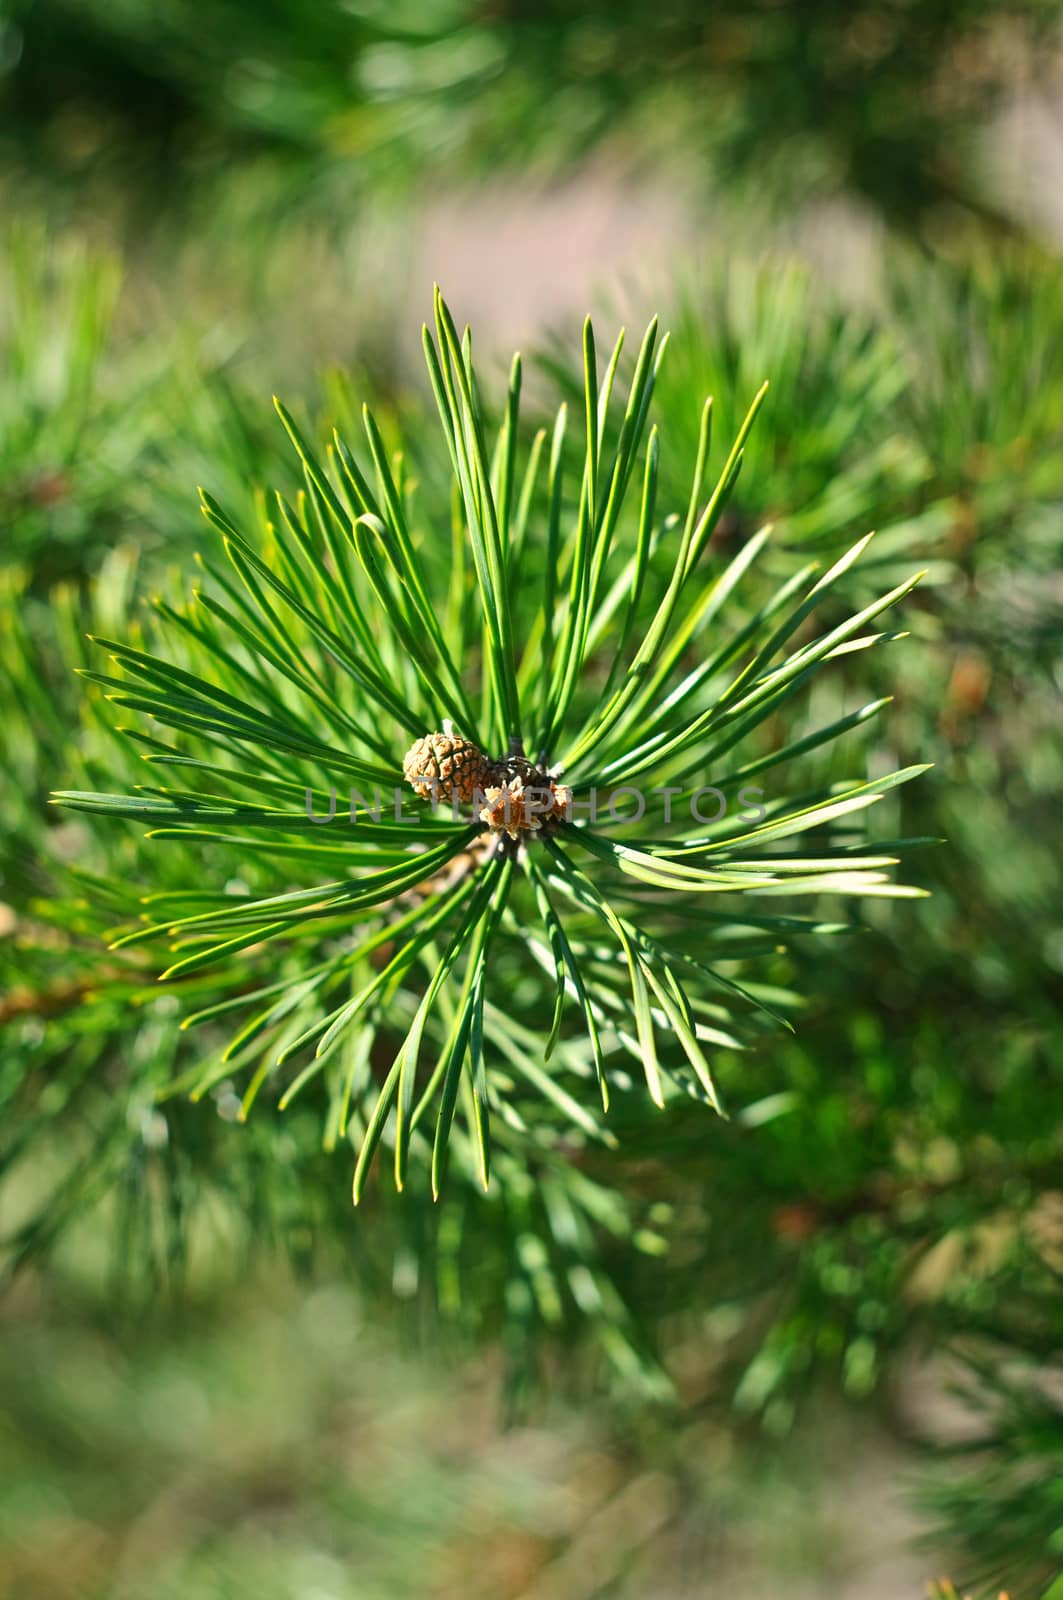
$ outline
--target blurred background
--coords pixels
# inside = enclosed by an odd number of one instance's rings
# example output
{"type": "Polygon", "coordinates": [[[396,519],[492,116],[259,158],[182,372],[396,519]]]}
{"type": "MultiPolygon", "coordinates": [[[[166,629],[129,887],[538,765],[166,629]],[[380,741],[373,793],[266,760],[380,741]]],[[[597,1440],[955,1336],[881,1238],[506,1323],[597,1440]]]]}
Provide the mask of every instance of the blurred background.
{"type": "Polygon", "coordinates": [[[0,1595],[5,1600],[411,1597],[888,1600],[927,1594],[1063,1596],[1063,910],[1059,822],[1063,792],[1063,9],[1062,0],[756,0],[738,13],[711,0],[562,4],[544,0],[214,0],[0,0],[0,653],[4,682],[0,880],[0,1595]],[[929,568],[884,675],[858,670],[895,701],[871,763],[935,762],[934,774],[891,799],[897,834],[934,840],[912,865],[933,899],[874,908],[844,955],[777,973],[810,996],[796,1032],[720,1069],[748,1105],[777,1095],[776,1116],[714,1123],[674,1116],[621,1131],[622,1151],[577,1173],[578,1194],[529,1179],[502,1198],[387,1196],[351,1212],[348,1162],[322,1151],[316,1119],[263,1102],[245,1127],[223,1091],[199,1107],[154,1096],[184,1048],[170,997],[142,1005],[104,953],[86,882],[145,879],[141,840],[47,814],[51,787],[114,788],[105,714],[74,676],[89,631],[121,635],[146,596],[180,594],[194,581],[199,482],[236,507],[291,473],[268,398],[278,391],[325,432],[366,394],[439,464],[418,363],[433,279],[474,329],[497,394],[518,345],[542,408],[572,367],[586,310],[608,329],[658,309],[673,338],[656,399],[668,497],[682,496],[708,391],[727,437],[764,375],[773,383],[724,534],[733,547],[771,517],[785,566],[880,529],[880,566],[929,568]]]}

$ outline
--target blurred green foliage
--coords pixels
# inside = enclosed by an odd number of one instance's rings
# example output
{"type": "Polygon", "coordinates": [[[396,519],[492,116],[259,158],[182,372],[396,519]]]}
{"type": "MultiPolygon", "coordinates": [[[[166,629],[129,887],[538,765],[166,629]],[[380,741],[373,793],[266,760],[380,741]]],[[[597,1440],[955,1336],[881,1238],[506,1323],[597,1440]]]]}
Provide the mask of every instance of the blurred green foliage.
{"type": "MultiPolygon", "coordinates": [[[[462,1495],[522,1531],[488,1545],[491,1595],[528,1590],[550,1517],[577,1549],[566,1593],[585,1594],[580,1495],[557,1514],[542,1479],[511,1458],[499,1481],[426,1451],[412,1412],[441,1417],[429,1380],[382,1349],[394,1336],[458,1361],[499,1362],[511,1415],[543,1412],[543,1395],[609,1393],[623,1441],[608,1471],[633,1490],[604,1528],[636,1527],[602,1584],[648,1581],[632,1505],[681,1504],[694,1474],[740,1479],[739,1437],[801,1432],[824,1390],[876,1401],[932,1457],[920,1501],[939,1522],[959,1594],[1052,1594],[1063,1566],[1059,1176],[1063,1139],[1063,928],[1057,817],[1063,789],[1063,276],[1050,249],[945,227],[958,210],[996,226],[1014,209],[987,176],[985,134],[995,110],[1054,69],[1059,4],[767,2],[738,17],[714,6],[604,7],[284,5],[146,8],[135,0],[10,0],[0,14],[0,168],[12,210],[30,195],[75,220],[68,236],[24,226],[8,237],[0,270],[0,763],[5,774],[0,872],[0,1219],[9,1289],[0,1553],[11,1595],[400,1591],[415,1558],[448,1578],[485,1562],[481,1522],[462,1545],[462,1495]],[[603,141],[623,159],[777,217],[805,200],[847,192],[933,251],[886,242],[877,286],[855,308],[801,266],[742,255],[655,285],[673,341],[657,389],[662,495],[679,495],[696,444],[700,395],[715,392],[719,436],[729,436],[763,376],[773,390],[707,559],[728,558],[768,519],[775,580],[878,527],[869,584],[927,565],[905,647],[851,663],[851,700],[812,704],[808,724],[890,693],[889,741],[868,748],[872,771],[932,759],[936,772],[890,801],[893,832],[933,839],[916,863],[932,900],[869,915],[829,956],[766,954],[768,982],[815,996],[786,1036],[715,1062],[735,1119],[711,1126],[678,1112],[651,1121],[620,1096],[614,1124],[623,1151],[531,1163],[486,1199],[459,1181],[441,1204],[375,1192],[357,1223],[314,1113],[263,1105],[245,1126],[229,1081],[198,1106],[157,1093],[189,1060],[177,1009],[138,971],[101,953],[111,913],[100,886],[188,873],[130,830],[47,814],[51,787],[106,788],[135,765],[71,670],[90,663],[85,631],[122,637],[187,585],[202,534],[193,496],[200,481],[250,520],[266,482],[294,487],[265,395],[281,363],[318,437],[349,427],[367,384],[310,370],[308,318],[344,357],[357,323],[389,445],[399,412],[428,495],[448,472],[420,429],[425,403],[396,372],[382,286],[342,318],[313,300],[330,269],[296,215],[358,221],[359,249],[379,205],[522,165],[558,172],[603,141]],[[366,1502],[337,1463],[352,1440],[329,1423],[350,1402],[359,1443],[385,1408],[421,1465],[366,1502]],[[960,1376],[963,1429],[911,1413],[911,1372],[943,1360],[960,1376]],[[307,1276],[358,1287],[240,1298],[253,1267],[282,1252],[307,1276]],[[152,1509],[142,1486],[162,1458],[176,1511],[152,1509]],[[73,1272],[94,1289],[62,1311],[44,1289],[73,1272]],[[203,1466],[233,1533],[185,1487],[203,1466]],[[185,275],[157,276],[157,260],[200,252],[185,275]],[[151,1306],[188,1320],[149,1331],[151,1306]]],[[[544,336],[541,365],[559,377],[558,343],[544,336]]],[[[809,786],[838,775],[813,758],[809,786]]]]}
{"type": "MultiPolygon", "coordinates": [[[[668,1428],[621,1429],[587,1411],[548,1406],[533,1423],[499,1427],[492,1362],[427,1369],[346,1286],[257,1273],[236,1292],[200,1296],[176,1324],[148,1317],[119,1330],[87,1284],[83,1267],[54,1277],[46,1296],[28,1282],[7,1309],[0,1391],[0,1594],[7,1600],[138,1600],[149,1595],[198,1600],[247,1595],[418,1600],[461,1593],[473,1600],[572,1600],[603,1591],[632,1600],[653,1592],[702,1593],[706,1572],[751,1600],[794,1591],[802,1573],[820,1594],[844,1593],[875,1561],[918,1593],[919,1560],[898,1555],[881,1524],[866,1542],[847,1536],[830,1463],[867,1443],[867,1423],[826,1409],[818,1416],[818,1439],[743,1451],[703,1418],[677,1440],[668,1428]]],[[[881,1430],[873,1442],[886,1467],[869,1472],[860,1490],[874,1505],[895,1455],[881,1430]]]]}
{"type": "Polygon", "coordinates": [[[258,8],[233,0],[212,5],[209,29],[191,0],[172,0],[163,11],[135,0],[8,0],[0,41],[0,157],[53,180],[117,179],[133,187],[140,215],[156,214],[238,162],[288,206],[323,194],[357,197],[370,174],[406,185],[429,171],[471,171],[532,162],[558,169],[611,136],[645,162],[663,157],[714,181],[783,195],[855,193],[894,223],[912,228],[943,207],[1006,217],[1013,208],[979,180],[978,135],[1018,81],[1033,82],[1059,36],[1060,0],[860,0],[759,0],[742,12],[697,0],[669,0],[650,17],[632,0],[582,4],[436,0],[399,3],[279,0],[258,8]]]}

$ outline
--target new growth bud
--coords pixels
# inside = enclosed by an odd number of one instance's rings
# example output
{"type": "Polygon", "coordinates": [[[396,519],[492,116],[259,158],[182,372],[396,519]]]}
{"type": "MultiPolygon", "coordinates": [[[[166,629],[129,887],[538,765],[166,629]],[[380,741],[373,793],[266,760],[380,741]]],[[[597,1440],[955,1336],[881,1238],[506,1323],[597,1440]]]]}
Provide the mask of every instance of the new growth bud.
{"type": "Polygon", "coordinates": [[[522,757],[514,755],[502,761],[492,761],[473,742],[449,732],[432,733],[416,741],[403,760],[404,775],[419,797],[434,803],[458,801],[472,806],[476,818],[495,834],[517,841],[523,835],[535,834],[551,824],[571,818],[572,791],[522,757]]]}

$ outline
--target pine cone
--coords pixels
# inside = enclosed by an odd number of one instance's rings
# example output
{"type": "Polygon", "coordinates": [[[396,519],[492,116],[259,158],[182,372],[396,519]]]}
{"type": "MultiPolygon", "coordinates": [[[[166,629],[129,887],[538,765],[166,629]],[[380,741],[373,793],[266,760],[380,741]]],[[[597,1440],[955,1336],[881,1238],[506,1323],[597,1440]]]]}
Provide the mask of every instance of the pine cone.
{"type": "Polygon", "coordinates": [[[404,776],[421,799],[447,801],[456,796],[462,802],[471,803],[477,790],[482,792],[491,784],[497,781],[497,768],[474,743],[459,736],[438,732],[427,735],[416,741],[404,758],[403,767],[404,776]]]}
{"type": "Polygon", "coordinates": [[[518,839],[521,833],[537,833],[548,823],[565,819],[572,800],[572,790],[551,781],[526,786],[520,777],[513,777],[497,786],[489,786],[484,793],[485,804],[479,813],[479,819],[495,833],[505,833],[513,840],[518,839]]]}
{"type": "Polygon", "coordinates": [[[479,820],[486,824],[494,833],[505,833],[513,840],[518,839],[521,832],[538,832],[542,825],[541,816],[534,813],[528,806],[523,782],[519,777],[501,785],[490,785],[484,793],[485,804],[479,813],[479,820]]]}

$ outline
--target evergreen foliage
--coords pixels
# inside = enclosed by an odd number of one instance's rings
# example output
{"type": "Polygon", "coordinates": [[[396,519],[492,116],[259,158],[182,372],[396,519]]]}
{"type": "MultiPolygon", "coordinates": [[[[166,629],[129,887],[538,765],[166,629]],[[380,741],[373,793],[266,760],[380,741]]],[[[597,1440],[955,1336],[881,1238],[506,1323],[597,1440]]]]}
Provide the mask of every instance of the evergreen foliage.
{"type": "Polygon", "coordinates": [[[112,940],[116,951],[168,938],[164,980],[180,979],[188,1026],[236,1013],[239,1029],[182,1081],[199,1098],[222,1078],[245,1079],[241,1118],[267,1084],[282,1108],[323,1079],[325,1145],[354,1139],[356,1202],[381,1139],[393,1147],[395,1183],[403,1189],[412,1155],[422,1143],[438,1196],[459,1104],[464,1162],[489,1184],[492,1109],[520,1141],[529,1129],[528,1096],[550,1102],[562,1133],[611,1144],[608,1123],[591,1114],[580,1080],[593,1074],[606,1112],[618,1054],[633,1058],[656,1105],[679,1093],[718,1105],[707,1046],[734,1047],[774,1015],[765,1000],[731,975],[746,951],[802,929],[826,936],[844,926],[794,915],[794,897],[896,895],[893,846],[865,840],[861,813],[922,768],[766,795],[764,775],[866,723],[884,704],[873,701],[776,748],[758,748],[757,733],[825,664],[889,640],[877,620],[912,587],[909,579],[850,614],[806,627],[865,547],[864,539],[823,572],[801,567],[728,635],[720,626],[728,599],[768,536],[757,533],[720,571],[700,564],[740,466],[761,389],[710,489],[705,486],[713,414],[707,401],[686,511],[657,513],[658,436],[642,449],[657,357],[652,323],[634,363],[615,450],[605,444],[623,334],[599,379],[593,327],[585,325],[583,466],[573,495],[563,481],[566,408],[519,459],[520,357],[492,446],[469,348],[437,295],[435,340],[424,330],[429,372],[454,470],[450,539],[440,539],[447,504],[415,505],[399,452],[389,458],[372,412],[365,412],[368,464],[336,434],[328,474],[283,406],[277,406],[306,472],[298,501],[275,497],[257,547],[207,492],[203,502],[236,578],[207,561],[193,610],[159,602],[158,615],[188,641],[176,660],[122,641],[100,640],[123,674],[88,672],[119,708],[151,715],[151,731],[131,730],[150,766],[181,769],[129,796],[66,791],[66,806],[151,824],[153,838],[202,841],[216,889],[195,878],[145,896],[146,910],[112,940]],[[450,720],[497,764],[494,804],[447,818],[401,805],[400,747],[450,720]],[[680,824],[638,816],[667,784],[680,824]],[[671,574],[661,593],[647,589],[647,569],[659,544],[671,574]],[[756,822],[727,814],[756,778],[756,822]],[[595,812],[608,801],[613,829],[577,817],[580,801],[595,812]],[[335,811],[339,784],[351,787],[349,816],[335,811]],[[723,798],[707,820],[697,804],[708,791],[723,798]],[[619,533],[630,483],[642,494],[619,533]],[[548,801],[542,817],[530,814],[536,784],[548,801]],[[615,802],[624,791],[638,802],[632,819],[615,802]],[[211,861],[213,842],[228,846],[228,865],[211,861]],[[582,1025],[565,1027],[568,1004],[582,1025]]]}
{"type": "Polygon", "coordinates": [[[197,203],[204,177],[222,184],[233,165],[270,213],[360,197],[382,183],[405,189],[425,172],[496,173],[500,163],[557,171],[608,141],[645,164],[667,158],[673,167],[736,189],[747,205],[849,193],[900,228],[919,230],[957,210],[1011,226],[1014,196],[996,196],[985,178],[981,136],[1018,78],[1050,84],[1051,46],[1059,38],[1060,0],[920,0],[903,4],[863,0],[759,0],[740,17],[721,4],[673,0],[649,22],[635,0],[598,0],[578,6],[505,0],[486,11],[469,0],[403,0],[384,9],[370,0],[327,0],[310,7],[283,0],[263,12],[231,0],[214,4],[209,30],[191,0],[175,0],[160,28],[156,10],[140,0],[116,8],[102,0],[13,0],[0,72],[0,108],[7,125],[6,155],[38,181],[97,183],[111,202],[116,174],[131,188],[136,218],[156,218],[161,200],[197,203]]]}
{"type": "MultiPolygon", "coordinates": [[[[4,484],[29,482],[58,438],[95,530],[74,531],[56,563],[49,515],[10,497],[3,608],[5,816],[0,1159],[8,1269],[74,1251],[103,1217],[124,1295],[143,1303],[279,1243],[301,1264],[343,1264],[368,1300],[442,1339],[503,1339],[513,1400],[527,1402],[556,1349],[580,1351],[565,1379],[666,1405],[698,1357],[704,1393],[781,1434],[820,1386],[889,1394],[916,1351],[962,1359],[980,1420],[976,1442],[943,1447],[922,1493],[954,1544],[957,1593],[1043,1595],[1058,1574],[1058,1128],[1059,869],[1053,834],[1063,771],[1057,712],[1062,389],[1054,260],[1018,247],[955,265],[893,257],[888,304],[856,315],[794,273],[740,272],[684,284],[665,361],[594,358],[575,379],[546,358],[569,406],[561,440],[555,415],[476,374],[441,305],[432,338],[442,387],[397,415],[373,397],[368,427],[342,381],[302,407],[287,454],[225,372],[154,374],[138,407],[78,406],[61,306],[90,305],[115,268],[74,262],[59,289],[31,264],[21,280],[46,309],[17,323],[24,371],[48,373],[31,429],[4,431],[4,484]],[[722,747],[734,702],[762,692],[746,727],[705,781],[763,782],[772,820],[874,797],[784,847],[746,825],[665,830],[644,820],[556,829],[440,891],[449,924],[420,896],[387,906],[412,847],[462,852],[462,829],[403,784],[404,752],[447,722],[504,762],[516,705],[530,758],[570,762],[559,783],[694,782],[702,727],[722,747]],[[373,1112],[457,932],[464,940],[425,1020],[407,1141],[373,1112]],[[372,787],[404,789],[403,822],[308,824],[304,791],[372,787]],[[319,1056],[315,1037],[279,1068],[281,1050],[376,980],[401,953],[390,1000],[319,1056]],[[831,657],[855,617],[905,583],[916,560],[929,571],[897,616],[909,638],[831,657]],[[876,839],[948,841],[907,856],[906,873],[931,898],[880,906],[876,839]],[[356,1214],[344,1179],[375,1132],[406,1187],[372,1181],[356,1214]],[[186,481],[218,487],[195,593],[186,481]],[[346,883],[387,895],[358,909],[352,945],[321,890],[346,883]],[[762,372],[773,377],[735,477],[730,451],[762,372]],[[704,481],[691,493],[706,387],[716,394],[704,481]],[[779,855],[804,863],[780,885],[747,880],[779,855]],[[674,586],[646,680],[630,673],[674,586]],[[100,798],[48,815],[45,793],[58,786],[100,798]],[[820,744],[807,742],[893,695],[892,706],[820,744]],[[257,902],[296,897],[267,937],[257,902]],[[722,902],[697,887],[710,862],[729,879],[722,902]],[[930,763],[927,780],[888,788],[889,774],[930,763]],[[490,1135],[477,1112],[476,1071],[491,1095],[490,1135]],[[699,1056],[731,1118],[713,1117],[699,1056]],[[880,533],[850,566],[853,535],[876,524],[880,533]],[[838,874],[867,901],[858,929],[838,874]],[[612,1099],[603,1112],[588,1017],[612,1099]]],[[[116,338],[91,340],[93,395],[121,394],[128,353],[116,338]]]]}

